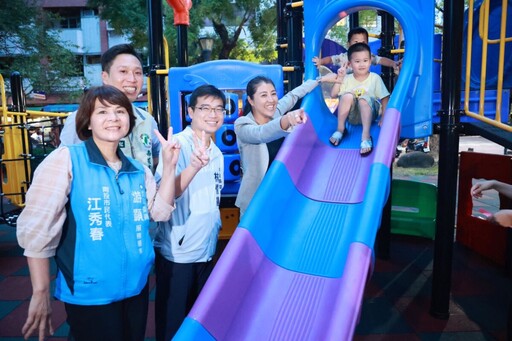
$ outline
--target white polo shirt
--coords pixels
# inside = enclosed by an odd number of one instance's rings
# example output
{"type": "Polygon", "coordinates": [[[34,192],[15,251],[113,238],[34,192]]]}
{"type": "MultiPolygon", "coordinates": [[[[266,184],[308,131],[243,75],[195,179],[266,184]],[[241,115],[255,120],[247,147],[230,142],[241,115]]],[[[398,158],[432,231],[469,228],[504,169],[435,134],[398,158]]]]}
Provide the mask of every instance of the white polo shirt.
{"type": "MultiPolygon", "coordinates": [[[[218,235],[221,225],[221,221],[219,207],[222,189],[224,185],[224,162],[222,153],[211,139],[208,151],[210,159],[209,163],[198,172],[182,195],[176,199],[176,208],[173,212],[170,221],[158,223],[154,244],[165,258],[175,263],[186,263],[205,262],[211,260],[215,252],[218,235]]],[[[193,130],[188,126],[183,132],[175,135],[181,146],[180,154],[176,169],[176,175],[180,174],[190,163],[191,156],[194,149],[193,130]]],[[[156,178],[160,179],[163,166],[163,162],[159,162],[156,172],[156,178]]]]}

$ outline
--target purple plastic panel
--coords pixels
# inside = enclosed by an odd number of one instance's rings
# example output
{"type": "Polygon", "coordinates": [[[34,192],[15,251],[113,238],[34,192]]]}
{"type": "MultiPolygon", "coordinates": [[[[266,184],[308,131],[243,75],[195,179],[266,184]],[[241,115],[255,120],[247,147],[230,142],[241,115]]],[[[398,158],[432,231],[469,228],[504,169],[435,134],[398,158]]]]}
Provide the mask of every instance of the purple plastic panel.
{"type": "Polygon", "coordinates": [[[320,141],[317,136],[313,126],[309,120],[305,125],[298,128],[300,130],[293,133],[288,137],[286,143],[282,146],[283,150],[278,154],[277,159],[281,161],[287,166],[291,177],[300,192],[311,199],[320,201],[342,203],[358,203],[363,201],[368,175],[375,153],[371,154],[367,157],[361,157],[358,149],[349,149],[335,148],[320,141]]]}
{"type": "Polygon", "coordinates": [[[374,151],[375,154],[373,163],[381,163],[389,167],[390,167],[395,157],[396,147],[398,143],[398,138],[400,135],[400,125],[401,113],[397,110],[393,108],[390,108],[386,110],[383,124],[380,130],[379,138],[379,142],[374,151]]]}
{"type": "Polygon", "coordinates": [[[322,142],[318,137],[311,121],[300,127],[288,137],[276,159],[285,164],[293,181],[301,193],[311,199],[320,201],[342,203],[359,203],[363,201],[367,184],[368,176],[372,163],[381,163],[390,167],[394,158],[400,127],[400,112],[391,108],[386,111],[385,118],[382,126],[378,131],[378,140],[374,139],[374,150],[369,156],[361,157],[359,149],[335,148],[322,142]]]}
{"type": "Polygon", "coordinates": [[[224,257],[214,271],[188,317],[199,322],[217,340],[297,340],[339,340],[350,339],[353,334],[361,308],[361,302],[371,260],[371,250],[365,245],[358,243],[351,244],[344,273],[341,278],[333,278],[314,276],[290,271],[279,267],[264,256],[249,232],[244,229],[237,229],[227,248],[229,258],[224,257]]]}

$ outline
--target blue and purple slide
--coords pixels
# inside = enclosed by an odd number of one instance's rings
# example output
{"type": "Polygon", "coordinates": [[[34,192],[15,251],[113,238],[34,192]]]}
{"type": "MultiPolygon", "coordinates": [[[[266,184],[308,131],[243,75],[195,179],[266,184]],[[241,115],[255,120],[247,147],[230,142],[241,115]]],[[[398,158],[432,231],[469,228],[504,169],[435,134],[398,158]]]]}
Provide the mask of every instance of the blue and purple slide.
{"type": "Polygon", "coordinates": [[[348,126],[348,133],[339,147],[332,147],[327,140],[336,126],[336,119],[324,103],[320,87],[305,97],[301,104],[311,119],[287,138],[194,306],[174,339],[183,340],[351,340],[359,318],[364,289],[372,271],[374,243],[391,184],[390,171],[399,135],[410,138],[431,135],[433,19],[433,1],[414,0],[352,1],[305,1],[306,79],[316,78],[317,70],[308,62],[317,55],[326,32],[343,14],[351,14],[350,8],[380,8],[392,14],[402,23],[407,39],[407,50],[402,70],[386,110],[382,127],[374,123],[371,129],[374,143],[374,151],[367,158],[359,155],[361,126],[348,126]]]}

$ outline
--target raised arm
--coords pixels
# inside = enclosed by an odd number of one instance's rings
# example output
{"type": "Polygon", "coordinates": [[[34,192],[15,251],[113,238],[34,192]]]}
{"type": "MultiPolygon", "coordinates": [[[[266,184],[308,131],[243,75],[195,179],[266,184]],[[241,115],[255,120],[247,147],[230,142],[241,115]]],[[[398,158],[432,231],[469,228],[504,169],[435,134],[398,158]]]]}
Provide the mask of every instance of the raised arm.
{"type": "Polygon", "coordinates": [[[472,186],[471,191],[471,195],[477,198],[482,197],[482,192],[488,190],[493,189],[497,191],[501,194],[509,198],[512,198],[512,185],[496,180],[484,180],[486,181],[479,182],[472,186]]]}
{"type": "Polygon", "coordinates": [[[341,65],[337,72],[336,77],[334,80],[334,84],[331,90],[331,97],[334,98],[338,97],[340,89],[346,75],[346,70],[348,65],[349,64],[345,63],[341,65]]]}
{"type": "Polygon", "coordinates": [[[314,57],[312,60],[315,66],[317,66],[317,67],[321,65],[330,64],[332,63],[332,58],[329,56],[321,58],[319,57],[314,57]]]}

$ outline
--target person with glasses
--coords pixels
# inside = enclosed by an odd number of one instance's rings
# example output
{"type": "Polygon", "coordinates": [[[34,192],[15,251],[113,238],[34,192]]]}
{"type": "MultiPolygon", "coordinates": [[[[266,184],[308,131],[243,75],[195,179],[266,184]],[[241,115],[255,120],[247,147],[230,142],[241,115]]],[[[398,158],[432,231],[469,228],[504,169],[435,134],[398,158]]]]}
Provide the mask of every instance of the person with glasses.
{"type": "Polygon", "coordinates": [[[294,126],[305,123],[307,119],[306,113],[301,109],[290,111],[301,98],[311,91],[321,82],[333,82],[332,74],[313,80],[308,80],[285,95],[282,99],[278,99],[276,89],[272,80],[266,77],[258,76],[249,81],[246,88],[247,99],[244,105],[243,115],[235,121],[235,131],[241,159],[242,178],[240,187],[235,204],[240,210],[240,217],[243,216],[250,202],[277,153],[285,137],[292,131],[294,126]]]}
{"type": "MultiPolygon", "coordinates": [[[[192,123],[175,136],[182,147],[176,168],[176,208],[169,221],[158,224],[154,242],[156,253],[155,267],[156,281],[155,314],[156,340],[171,340],[192,307],[213,268],[212,259],[215,253],[218,234],[221,226],[221,222],[219,206],[221,197],[221,191],[224,185],[224,160],[221,152],[212,139],[216,132],[222,125],[224,120],[226,99],[223,93],[213,85],[203,85],[193,90],[189,102],[188,112],[192,123]]],[[[156,177],[163,173],[159,163],[156,172],[156,177]]]]}

